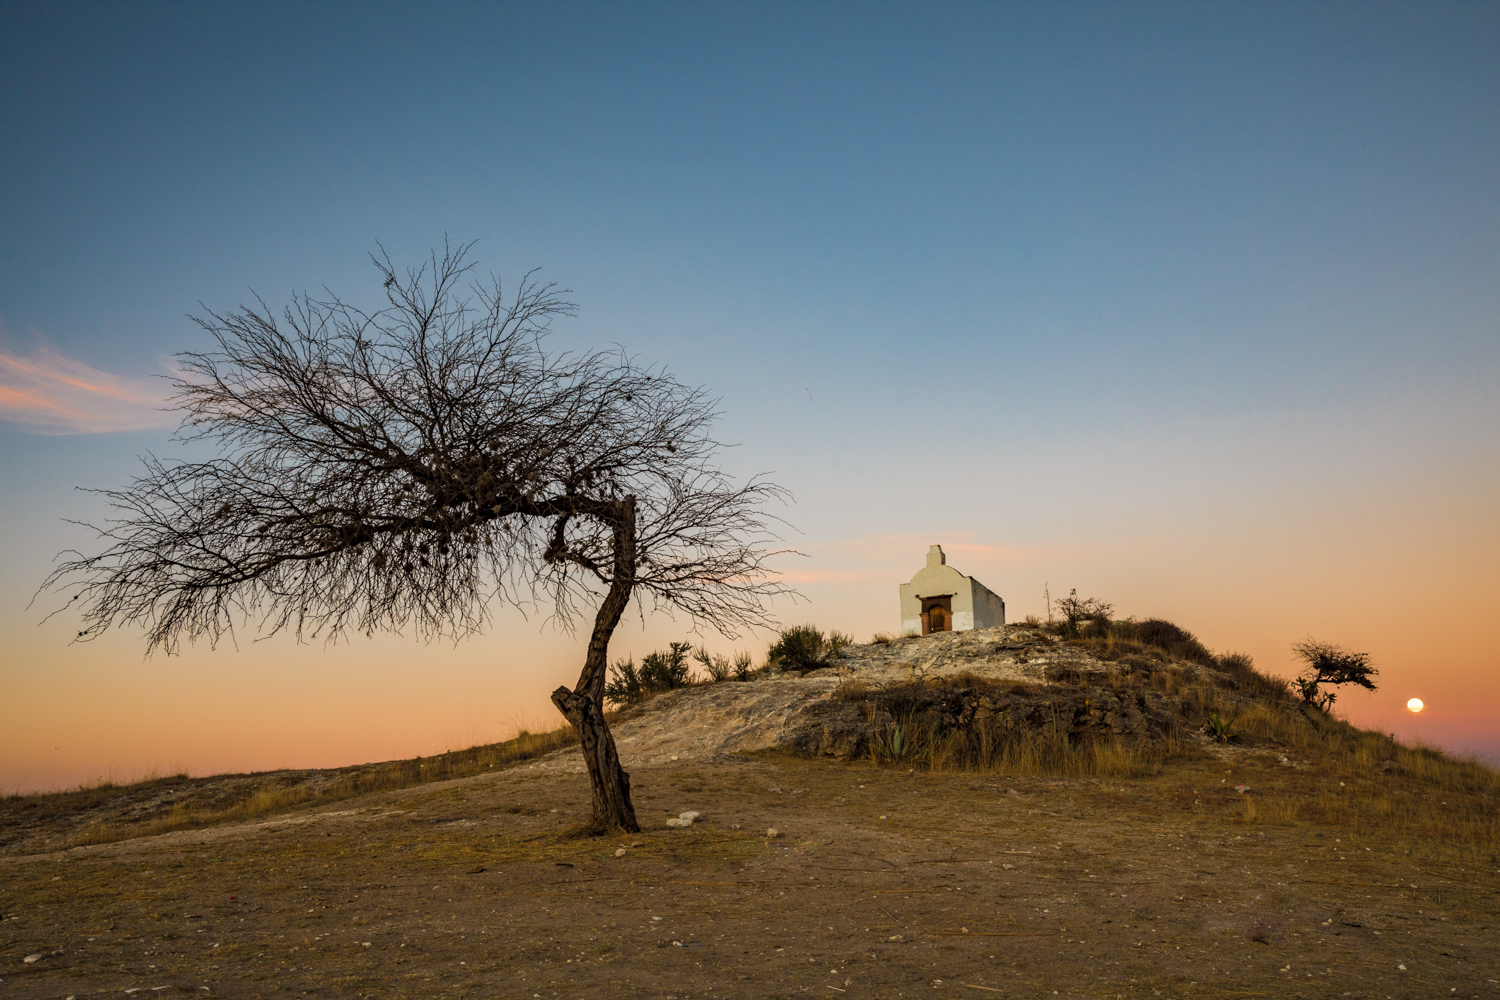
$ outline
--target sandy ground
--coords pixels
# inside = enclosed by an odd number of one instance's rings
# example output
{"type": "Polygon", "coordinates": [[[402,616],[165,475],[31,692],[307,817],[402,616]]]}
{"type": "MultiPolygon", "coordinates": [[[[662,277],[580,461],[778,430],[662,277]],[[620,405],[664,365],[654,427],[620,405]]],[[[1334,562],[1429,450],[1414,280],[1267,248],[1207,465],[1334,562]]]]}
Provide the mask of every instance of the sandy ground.
{"type": "Polygon", "coordinates": [[[0,997],[33,998],[105,993],[264,996],[283,993],[357,997],[982,997],[1397,997],[1500,996],[1500,863],[1486,852],[1440,844],[1395,843],[1380,832],[1240,823],[1234,783],[1266,788],[1293,772],[1257,755],[1174,770],[1167,777],[1118,785],[876,770],[868,764],[714,754],[697,760],[636,745],[628,754],[644,834],[604,840],[567,837],[587,809],[586,783],[564,754],[492,774],[372,796],[256,824],[200,830],[57,853],[0,855],[0,997]],[[705,814],[690,830],[667,830],[663,820],[686,809],[705,814]]]}

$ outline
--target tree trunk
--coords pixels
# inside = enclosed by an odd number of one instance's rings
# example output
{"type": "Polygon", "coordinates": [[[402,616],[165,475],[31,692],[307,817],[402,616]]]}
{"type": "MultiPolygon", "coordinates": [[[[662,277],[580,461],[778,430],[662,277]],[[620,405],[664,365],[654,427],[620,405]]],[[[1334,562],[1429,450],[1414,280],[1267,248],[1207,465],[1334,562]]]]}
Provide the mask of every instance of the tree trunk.
{"type": "Polygon", "coordinates": [[[616,746],[603,715],[602,707],[607,667],[608,643],[627,606],[632,592],[635,564],[636,499],[630,496],[620,503],[613,520],[614,564],[610,587],[598,610],[583,670],[576,688],[558,687],[550,697],[558,709],[574,726],[581,739],[583,758],[591,781],[593,810],[590,832],[601,834],[612,831],[640,832],[631,799],[629,774],[621,767],[616,746]]]}

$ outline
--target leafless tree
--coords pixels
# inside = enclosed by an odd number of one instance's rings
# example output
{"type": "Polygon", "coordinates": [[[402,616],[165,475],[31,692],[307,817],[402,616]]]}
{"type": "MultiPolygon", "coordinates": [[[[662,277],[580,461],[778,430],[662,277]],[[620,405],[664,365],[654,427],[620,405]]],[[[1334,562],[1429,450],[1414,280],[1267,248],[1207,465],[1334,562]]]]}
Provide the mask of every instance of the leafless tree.
{"type": "Polygon", "coordinates": [[[423,638],[460,638],[485,628],[497,601],[525,608],[546,607],[567,628],[587,609],[595,611],[583,668],[575,688],[558,687],[551,700],[578,731],[593,789],[593,830],[638,830],[629,785],[601,710],[609,639],[634,597],[643,611],[672,609],[732,637],[744,625],[769,625],[767,599],[787,591],[767,570],[774,519],[763,510],[785,492],[760,477],[738,486],[716,464],[717,441],[709,434],[717,400],[621,353],[551,354],[542,345],[551,319],[576,312],[565,291],[527,276],[507,298],[497,277],[464,287],[472,266],[464,245],[399,274],[385,253],[371,257],[383,281],[386,305],[368,313],[334,296],[297,296],[277,314],[264,304],[194,318],[217,345],[211,352],[184,354],[174,402],[184,413],[179,439],[216,445],[218,457],[205,461],[145,460],[146,471],[125,490],[98,490],[119,515],[97,528],[107,547],[97,555],[72,552],[42,586],[68,593],[81,609],[84,641],[114,626],[145,627],[149,648],[175,654],[184,640],[217,643],[242,627],[312,639],[411,629],[423,638]]]}

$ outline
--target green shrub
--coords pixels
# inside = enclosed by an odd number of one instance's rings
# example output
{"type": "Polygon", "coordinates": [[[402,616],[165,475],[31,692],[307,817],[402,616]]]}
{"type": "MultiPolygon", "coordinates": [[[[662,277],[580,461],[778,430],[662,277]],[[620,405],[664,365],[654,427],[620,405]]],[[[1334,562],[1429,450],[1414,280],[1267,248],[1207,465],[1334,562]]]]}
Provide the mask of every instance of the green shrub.
{"type": "Polygon", "coordinates": [[[1239,743],[1241,739],[1239,734],[1234,728],[1236,722],[1235,718],[1226,719],[1216,712],[1210,714],[1204,729],[1215,741],[1225,743],[1239,743]]]}
{"type": "Polygon", "coordinates": [[[1070,591],[1069,597],[1060,599],[1053,603],[1054,608],[1064,619],[1060,626],[1061,634],[1069,638],[1078,638],[1087,625],[1092,625],[1095,632],[1102,634],[1110,625],[1109,613],[1113,610],[1113,604],[1094,598],[1079,599],[1075,588],[1070,591]]]}
{"type": "Polygon", "coordinates": [[[835,632],[826,637],[816,626],[809,624],[789,628],[780,632],[778,640],[768,649],[768,663],[785,670],[808,670],[823,666],[824,660],[840,646],[851,643],[853,639],[841,633],[835,632]]]}
{"type": "Polygon", "coordinates": [[[693,659],[702,666],[710,682],[717,683],[728,680],[732,674],[733,670],[730,660],[724,656],[710,653],[707,648],[701,646],[693,652],[693,659]]]}
{"type": "Polygon", "coordinates": [[[687,656],[692,648],[690,644],[673,642],[667,652],[656,651],[644,657],[638,669],[632,658],[612,665],[612,676],[605,687],[605,698],[617,704],[633,704],[650,695],[662,691],[685,687],[691,684],[687,656]]]}
{"type": "Polygon", "coordinates": [[[693,654],[694,660],[703,667],[711,684],[733,680],[738,681],[747,681],[753,671],[753,660],[749,653],[743,651],[736,654],[732,659],[726,656],[710,653],[706,647],[700,646],[693,654]]]}

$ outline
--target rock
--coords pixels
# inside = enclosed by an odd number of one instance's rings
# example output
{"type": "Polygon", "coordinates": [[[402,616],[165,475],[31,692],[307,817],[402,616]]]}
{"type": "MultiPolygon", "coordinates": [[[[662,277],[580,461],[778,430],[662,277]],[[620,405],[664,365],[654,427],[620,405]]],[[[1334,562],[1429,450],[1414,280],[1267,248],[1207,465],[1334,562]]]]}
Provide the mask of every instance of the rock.
{"type": "Polygon", "coordinates": [[[767,839],[775,839],[781,835],[776,827],[772,827],[767,829],[767,839]]]}
{"type": "Polygon", "coordinates": [[[43,956],[39,953],[35,953],[26,956],[22,959],[24,963],[34,963],[39,961],[43,956]]]}
{"type": "Polygon", "coordinates": [[[615,851],[615,857],[622,857],[626,855],[626,850],[623,846],[615,851]]]}

